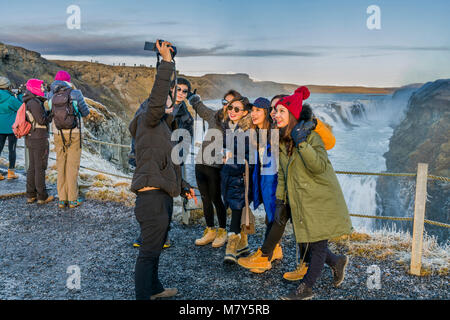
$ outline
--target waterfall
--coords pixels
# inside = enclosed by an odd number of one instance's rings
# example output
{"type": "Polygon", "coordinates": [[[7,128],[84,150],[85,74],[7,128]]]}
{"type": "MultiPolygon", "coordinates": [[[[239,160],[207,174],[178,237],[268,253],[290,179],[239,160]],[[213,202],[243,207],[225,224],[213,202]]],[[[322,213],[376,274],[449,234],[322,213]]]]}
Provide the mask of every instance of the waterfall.
{"type": "MultiPolygon", "coordinates": [[[[332,126],[336,141],[335,147],[328,152],[331,163],[336,171],[348,171],[381,172],[387,170],[383,154],[388,151],[389,140],[393,132],[393,127],[403,119],[410,94],[393,96],[387,95],[339,94],[313,94],[307,101],[311,106],[315,115],[321,120],[332,126]]],[[[339,174],[338,178],[350,213],[376,215],[377,209],[376,176],[347,175],[339,174]]],[[[352,217],[353,226],[357,230],[370,230],[374,225],[374,219],[352,217]]],[[[200,143],[204,134],[202,120],[198,116],[195,127],[195,137],[196,145],[200,143]]],[[[205,101],[205,104],[215,109],[220,108],[220,100],[205,101]]],[[[189,181],[195,182],[195,172],[188,172],[189,181]]],[[[256,214],[264,215],[264,210],[257,210],[256,214]]],[[[199,150],[196,146],[195,153],[199,150]]]]}

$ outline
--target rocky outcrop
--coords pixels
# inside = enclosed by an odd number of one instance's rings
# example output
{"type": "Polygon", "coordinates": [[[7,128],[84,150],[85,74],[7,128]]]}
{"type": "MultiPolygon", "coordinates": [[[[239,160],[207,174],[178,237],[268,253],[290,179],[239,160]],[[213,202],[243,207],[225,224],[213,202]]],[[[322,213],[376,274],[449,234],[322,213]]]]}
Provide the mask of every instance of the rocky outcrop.
{"type": "MultiPolygon", "coordinates": [[[[153,85],[156,72],[155,68],[136,66],[114,66],[82,61],[63,61],[59,60],[49,61],[41,57],[39,53],[17,47],[0,43],[0,75],[7,75],[16,86],[31,78],[39,78],[51,83],[56,72],[61,69],[67,70],[72,76],[72,81],[76,87],[82,90],[85,96],[93,99],[107,106],[113,112],[128,122],[139,106],[148,96],[153,85]]],[[[250,97],[264,96],[269,97],[278,94],[290,94],[299,86],[295,84],[285,84],[268,81],[255,81],[246,74],[208,74],[199,77],[185,76],[192,82],[192,87],[197,89],[203,99],[220,99],[227,90],[234,89],[250,97]]],[[[393,88],[348,87],[307,85],[311,92],[316,93],[375,93],[382,94],[391,93],[393,88]]]]}
{"type": "MultiPolygon", "coordinates": [[[[389,172],[416,172],[418,163],[429,163],[429,174],[450,177],[450,78],[427,83],[413,93],[409,100],[405,119],[395,129],[389,145],[389,151],[385,154],[387,170],[389,172]]],[[[377,184],[377,192],[379,196],[380,214],[388,216],[413,216],[414,202],[415,180],[406,178],[380,177],[377,184]]],[[[426,218],[432,220],[448,223],[450,219],[450,184],[429,179],[428,186],[428,200],[426,208],[426,218]]],[[[426,229],[429,233],[437,235],[441,241],[448,239],[448,229],[426,225],[426,229]]]]}

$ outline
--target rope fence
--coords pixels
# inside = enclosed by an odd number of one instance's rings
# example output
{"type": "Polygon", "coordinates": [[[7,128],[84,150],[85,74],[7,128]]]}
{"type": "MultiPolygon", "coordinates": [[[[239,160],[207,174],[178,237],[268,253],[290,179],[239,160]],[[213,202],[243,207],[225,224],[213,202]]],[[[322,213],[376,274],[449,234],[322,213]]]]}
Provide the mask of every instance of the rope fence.
{"type": "MultiPolygon", "coordinates": [[[[414,217],[377,216],[351,213],[350,216],[354,217],[398,221],[413,221],[413,231],[410,268],[410,273],[416,275],[420,275],[422,259],[422,252],[424,223],[440,227],[450,228],[450,224],[425,219],[425,208],[427,196],[427,180],[435,180],[445,182],[450,182],[450,178],[441,176],[432,175],[428,174],[428,164],[424,163],[419,163],[417,173],[394,173],[384,172],[380,173],[351,171],[334,171],[338,174],[354,175],[377,176],[406,177],[416,177],[416,189],[415,200],[414,217]]],[[[131,149],[130,145],[125,145],[113,143],[87,138],[83,138],[82,140],[93,143],[119,148],[119,153],[121,148],[131,149]]],[[[120,178],[132,180],[131,177],[116,174],[80,165],[80,168],[91,171],[120,178]]],[[[189,223],[189,212],[183,204],[183,223],[189,223]]],[[[23,195],[23,193],[15,193],[17,194],[2,195],[0,199],[10,197],[23,195]]],[[[27,156],[25,156],[26,161],[27,163],[27,156]]],[[[23,146],[17,146],[23,148],[23,146]]],[[[49,159],[56,160],[54,158],[49,159]]]]}

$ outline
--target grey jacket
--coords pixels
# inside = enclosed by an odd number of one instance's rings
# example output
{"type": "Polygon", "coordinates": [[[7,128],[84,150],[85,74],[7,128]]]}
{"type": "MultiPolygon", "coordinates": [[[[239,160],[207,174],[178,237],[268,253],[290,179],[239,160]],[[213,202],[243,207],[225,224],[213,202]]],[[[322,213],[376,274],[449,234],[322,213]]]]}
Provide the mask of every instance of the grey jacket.
{"type": "Polygon", "coordinates": [[[210,144],[214,142],[213,133],[212,129],[220,130],[222,133],[222,138],[224,138],[223,113],[222,109],[214,110],[204,105],[202,101],[193,104],[192,106],[194,110],[198,113],[198,115],[208,123],[208,128],[207,132],[198,152],[195,162],[197,164],[202,164],[218,168],[220,168],[223,166],[222,161],[223,154],[221,153],[216,155],[213,152],[212,157],[204,155],[204,151],[210,144]]]}

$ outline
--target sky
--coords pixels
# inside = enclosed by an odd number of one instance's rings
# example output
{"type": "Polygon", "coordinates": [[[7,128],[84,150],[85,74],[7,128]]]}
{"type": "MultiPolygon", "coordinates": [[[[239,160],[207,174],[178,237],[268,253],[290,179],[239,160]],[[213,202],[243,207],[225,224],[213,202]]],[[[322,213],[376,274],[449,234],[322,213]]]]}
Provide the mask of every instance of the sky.
{"type": "Polygon", "coordinates": [[[286,83],[328,85],[357,85],[377,87],[396,87],[413,83],[422,83],[450,77],[450,0],[421,1],[415,0],[341,0],[318,0],[314,1],[292,0],[269,1],[265,0],[184,0],[159,1],[127,0],[36,1],[24,0],[18,1],[0,0],[0,42],[19,46],[39,52],[47,59],[82,60],[94,60],[109,64],[116,63],[156,65],[154,53],[143,50],[144,41],[170,40],[178,49],[176,60],[178,71],[188,75],[202,75],[208,73],[248,73],[253,80],[267,80],[286,83]],[[73,4],[80,9],[80,29],[68,29],[67,20],[76,22],[67,10],[73,4]],[[379,29],[369,29],[367,21],[374,21],[374,12],[366,10],[373,4],[379,7],[379,29]]]}

